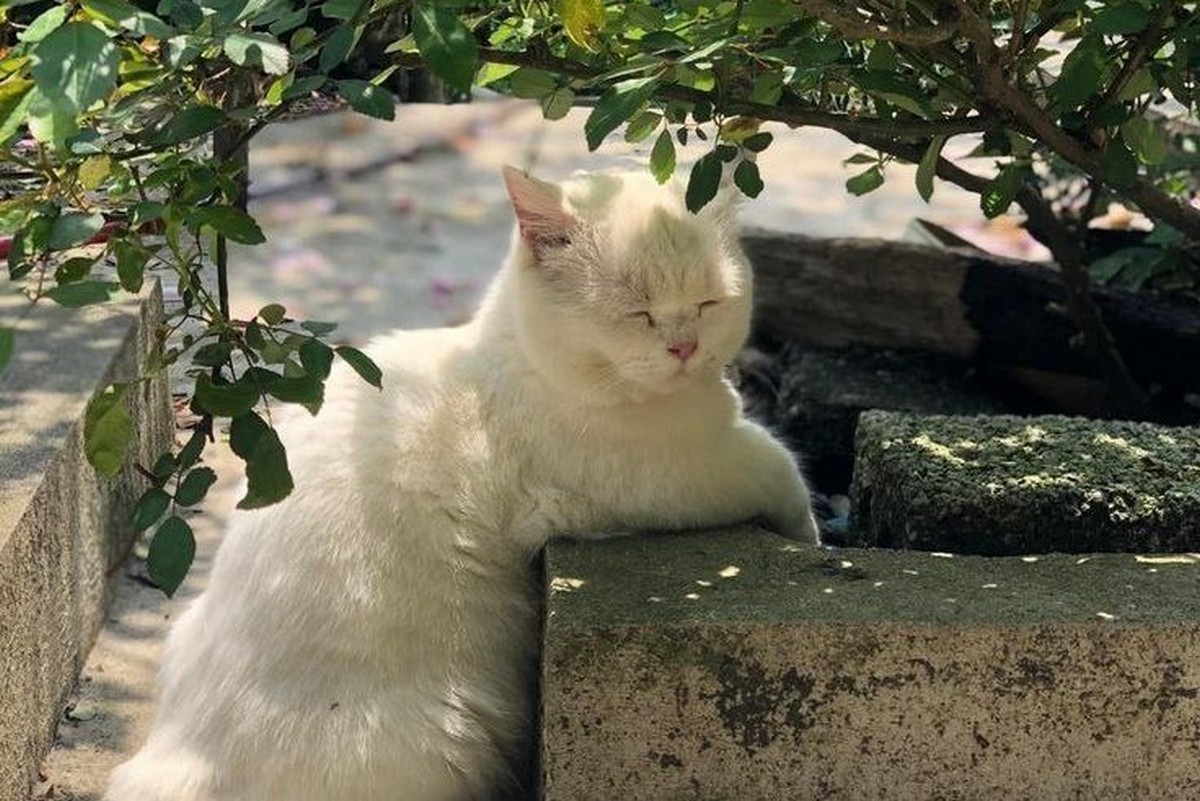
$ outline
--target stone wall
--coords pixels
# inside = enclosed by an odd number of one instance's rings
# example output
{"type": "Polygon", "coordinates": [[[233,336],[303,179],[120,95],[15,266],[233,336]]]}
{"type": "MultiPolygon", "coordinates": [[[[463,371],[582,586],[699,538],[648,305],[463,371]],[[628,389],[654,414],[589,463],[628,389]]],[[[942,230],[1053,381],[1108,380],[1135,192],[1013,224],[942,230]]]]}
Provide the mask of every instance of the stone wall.
{"type": "Polygon", "coordinates": [[[72,310],[41,302],[25,315],[26,302],[15,294],[0,299],[0,320],[17,323],[14,357],[0,379],[0,801],[25,801],[38,762],[50,745],[61,707],[102,621],[109,596],[109,575],[134,536],[129,515],[146,482],[132,468],[134,460],[148,466],[171,443],[173,423],[166,381],[160,377],[143,383],[128,393],[136,440],[124,469],[112,479],[96,475],[83,452],[83,413],[92,394],[113,381],[139,376],[154,346],[154,329],[162,318],[162,298],[156,287],[136,301],[72,310]]]}

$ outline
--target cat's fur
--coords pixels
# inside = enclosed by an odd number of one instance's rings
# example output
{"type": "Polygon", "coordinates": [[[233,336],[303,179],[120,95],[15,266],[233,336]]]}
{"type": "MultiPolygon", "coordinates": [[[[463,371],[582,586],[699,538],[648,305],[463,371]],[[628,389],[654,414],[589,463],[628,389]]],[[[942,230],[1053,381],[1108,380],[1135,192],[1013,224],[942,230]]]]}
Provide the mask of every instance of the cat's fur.
{"type": "Polygon", "coordinates": [[[738,398],[721,374],[748,335],[752,280],[733,227],[731,201],[724,197],[697,216],[686,212],[677,186],[661,187],[643,174],[591,174],[554,186],[508,168],[505,175],[519,223],[510,255],[472,323],[453,329],[399,332],[374,342],[369,351],[384,373],[380,392],[343,369],[331,378],[320,417],[293,421],[284,436],[298,489],[278,506],[237,514],[203,593],[173,627],[163,660],[159,712],[147,745],[113,775],[106,801],[468,801],[485,798],[510,781],[510,763],[528,736],[527,674],[538,627],[528,574],[536,552],[554,534],[593,536],[613,531],[713,526],[761,517],[783,535],[816,542],[808,491],[789,453],[761,427],[742,418],[738,398]]]}

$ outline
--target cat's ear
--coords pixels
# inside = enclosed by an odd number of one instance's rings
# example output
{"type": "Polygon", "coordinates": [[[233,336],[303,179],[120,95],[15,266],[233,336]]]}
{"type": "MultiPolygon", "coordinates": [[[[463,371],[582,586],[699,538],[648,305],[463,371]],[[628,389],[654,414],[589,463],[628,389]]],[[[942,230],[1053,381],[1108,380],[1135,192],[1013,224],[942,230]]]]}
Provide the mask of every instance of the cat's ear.
{"type": "Polygon", "coordinates": [[[563,192],[557,185],[540,180],[515,167],[504,166],[503,174],[522,238],[538,258],[548,249],[565,246],[570,243],[570,232],[578,223],[565,207],[563,192]]]}

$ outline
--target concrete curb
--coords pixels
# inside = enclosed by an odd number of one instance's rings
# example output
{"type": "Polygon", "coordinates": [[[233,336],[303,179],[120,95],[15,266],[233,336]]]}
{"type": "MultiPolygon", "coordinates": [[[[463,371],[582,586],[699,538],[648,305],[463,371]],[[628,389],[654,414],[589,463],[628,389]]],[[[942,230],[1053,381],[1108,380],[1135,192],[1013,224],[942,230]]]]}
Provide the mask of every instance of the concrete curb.
{"type": "Polygon", "coordinates": [[[802,548],[761,531],[736,529],[697,534],[550,545],[547,555],[548,614],[543,656],[542,723],[543,798],[547,801],[635,800],[920,799],[1188,799],[1200,794],[1194,759],[1200,744],[1200,557],[1118,555],[987,558],[896,552],[802,548]]]}
{"type": "MultiPolygon", "coordinates": [[[[136,440],[127,465],[113,480],[96,475],[83,452],[83,414],[92,393],[113,381],[139,376],[154,345],[154,329],[162,318],[161,296],[156,285],[135,302],[72,310],[40,303],[17,324],[15,356],[0,380],[0,655],[0,800],[24,801],[40,760],[49,748],[64,697],[70,691],[104,616],[111,593],[107,573],[134,535],[129,515],[146,482],[131,467],[133,460],[149,465],[171,442],[173,423],[165,379],[149,380],[129,393],[136,440]]],[[[25,301],[17,295],[0,299],[0,313],[10,320],[19,316],[25,301]]]]}

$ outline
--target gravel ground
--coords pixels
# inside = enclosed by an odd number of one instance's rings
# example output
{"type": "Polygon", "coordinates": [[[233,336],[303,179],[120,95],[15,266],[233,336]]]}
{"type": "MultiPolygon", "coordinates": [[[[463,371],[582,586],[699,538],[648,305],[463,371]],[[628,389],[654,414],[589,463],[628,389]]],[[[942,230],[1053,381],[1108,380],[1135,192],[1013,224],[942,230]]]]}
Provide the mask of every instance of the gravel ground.
{"type": "MultiPolygon", "coordinates": [[[[511,100],[450,107],[406,106],[393,124],[338,114],[274,126],[257,139],[251,153],[253,210],[268,236],[268,244],[233,251],[231,292],[235,315],[250,315],[267,302],[282,302],[294,317],[341,322],[337,337],[355,343],[392,328],[440,325],[465,320],[501,259],[510,235],[511,219],[499,171],[505,163],[529,168],[552,180],[577,170],[645,162],[649,146],[631,146],[615,137],[593,154],[587,153],[581,130],[587,109],[577,109],[560,123],[544,123],[536,105],[511,100]]],[[[143,741],[151,719],[155,668],[166,628],[177,609],[200,591],[224,521],[235,500],[237,460],[215,445],[206,456],[222,478],[193,522],[199,541],[196,567],[173,602],[145,584],[137,559],[121,577],[117,602],[82,675],[79,692],[66,704],[56,747],[45,762],[33,798],[97,800],[110,770],[143,741]]],[[[759,160],[768,188],[743,208],[744,223],[825,236],[901,237],[910,220],[919,215],[967,233],[980,225],[975,199],[952,186],[939,184],[932,203],[926,206],[913,189],[913,167],[890,166],[882,189],[859,199],[847,194],[842,185],[855,168],[841,163],[859,148],[829,131],[770,127],[777,141],[759,160]]],[[[681,163],[701,152],[691,147],[681,163]]]]}

